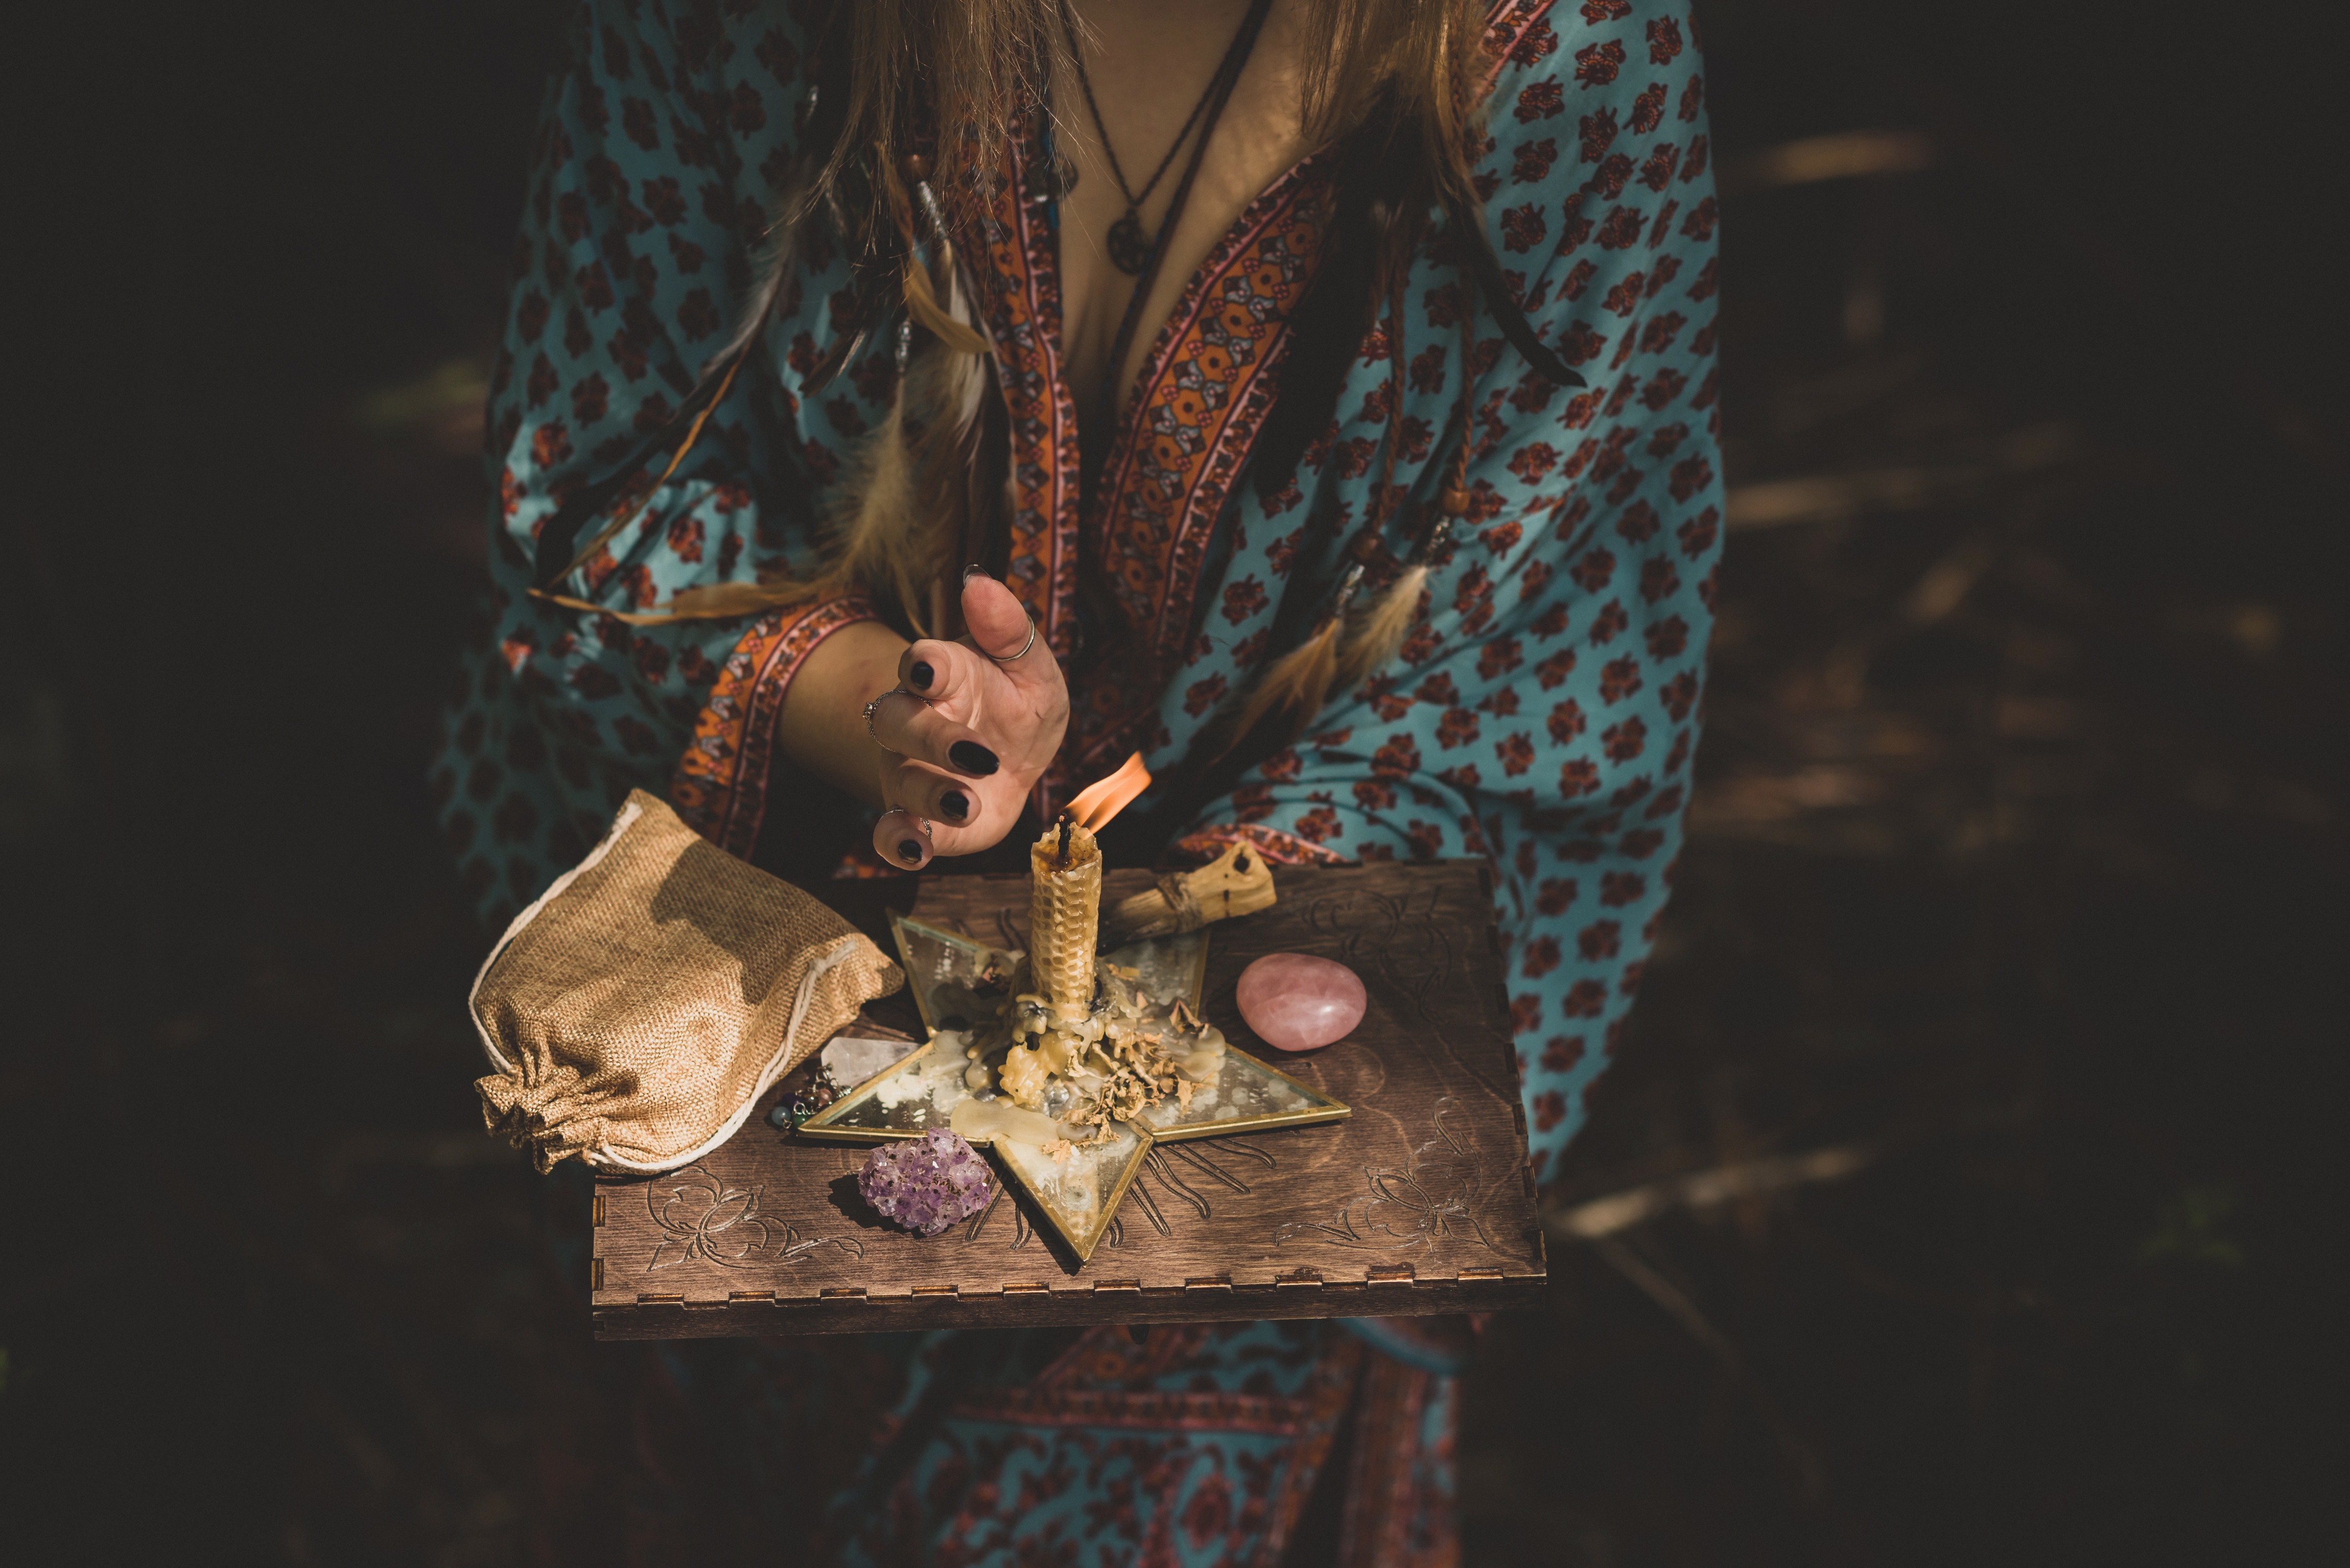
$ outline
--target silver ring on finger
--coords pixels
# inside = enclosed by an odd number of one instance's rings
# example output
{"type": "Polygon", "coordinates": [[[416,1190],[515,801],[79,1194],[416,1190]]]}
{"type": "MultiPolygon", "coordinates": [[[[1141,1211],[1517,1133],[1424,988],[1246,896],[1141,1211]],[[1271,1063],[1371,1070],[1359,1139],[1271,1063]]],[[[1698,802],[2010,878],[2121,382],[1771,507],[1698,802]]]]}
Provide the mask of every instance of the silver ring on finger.
{"type": "Polygon", "coordinates": [[[1008,663],[1016,661],[1024,656],[1033,647],[1037,636],[1036,623],[1030,618],[1028,621],[1029,635],[1022,649],[1014,654],[1007,656],[985,655],[993,661],[1000,663],[1008,663]]]}
{"type": "Polygon", "coordinates": [[[900,685],[878,695],[863,706],[862,713],[868,738],[879,747],[889,754],[901,756],[905,755],[879,741],[874,728],[876,716],[880,705],[890,696],[903,694],[915,697],[918,701],[921,701],[917,694],[900,685]]]}
{"type": "Polygon", "coordinates": [[[885,815],[893,813],[902,815],[914,822],[917,828],[926,839],[935,844],[935,825],[930,820],[916,814],[911,808],[901,805],[891,805],[885,808],[885,815]]]}

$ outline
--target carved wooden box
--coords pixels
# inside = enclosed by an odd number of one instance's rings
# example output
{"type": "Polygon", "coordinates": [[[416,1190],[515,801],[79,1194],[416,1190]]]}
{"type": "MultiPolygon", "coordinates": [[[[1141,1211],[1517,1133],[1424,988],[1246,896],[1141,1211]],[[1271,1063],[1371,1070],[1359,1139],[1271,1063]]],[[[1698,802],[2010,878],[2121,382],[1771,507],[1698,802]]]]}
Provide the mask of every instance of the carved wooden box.
{"type": "MultiPolygon", "coordinates": [[[[693,1166],[658,1179],[598,1181],[593,1199],[592,1315],[598,1338],[715,1336],[1056,1324],[1388,1314],[1496,1310],[1530,1305],[1546,1273],[1486,871],[1480,862],[1458,861],[1326,869],[1283,868],[1274,908],[1210,929],[1205,1012],[1239,1046],[1353,1107],[1346,1121],[1160,1145],[1128,1192],[1107,1240],[1082,1266],[1032,1221],[1016,1189],[1003,1190],[988,1211],[930,1240],[884,1226],[861,1202],[853,1178],[865,1148],[795,1139],[769,1124],[764,1110],[802,1079],[786,1078],[735,1137],[693,1166]],[[1264,1047],[1242,1023],[1232,995],[1242,969],[1273,951],[1315,952],[1353,966],[1368,988],[1368,1013],[1347,1041],[1295,1057],[1264,1047]]],[[[1026,880],[1020,876],[964,876],[880,884],[920,920],[996,940],[1024,941],[1026,880]]],[[[1111,872],[1104,902],[1149,887],[1145,872],[1111,872]]],[[[883,1002],[876,1023],[920,1037],[912,1013],[883,1002]]]]}

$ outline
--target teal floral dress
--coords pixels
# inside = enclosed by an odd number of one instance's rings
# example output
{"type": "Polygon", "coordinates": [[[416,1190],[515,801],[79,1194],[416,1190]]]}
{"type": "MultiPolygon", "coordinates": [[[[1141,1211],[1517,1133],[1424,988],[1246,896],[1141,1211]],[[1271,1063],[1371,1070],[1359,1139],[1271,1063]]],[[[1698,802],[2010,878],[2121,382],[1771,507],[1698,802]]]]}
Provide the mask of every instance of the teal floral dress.
{"type": "MultiPolygon", "coordinates": [[[[1055,213],[1022,140],[962,244],[993,348],[1010,448],[1006,527],[991,558],[1069,678],[1074,716],[1041,811],[1139,751],[1160,781],[1188,777],[1227,709],[1325,610],[1364,518],[1386,516],[1374,576],[1401,564],[1467,433],[1466,513],[1434,558],[1413,628],[1389,666],[1330,699],[1306,732],[1166,825],[1165,854],[1181,859],[1244,837],[1277,864],[1473,856],[1492,865],[1536,1176],[1555,1168],[1635,995],[1681,835],[1721,535],[1712,192],[1695,21],[1658,0],[1501,0],[1482,40],[1492,67],[1477,178],[1492,247],[1534,330],[1586,384],[1556,388],[1506,346],[1440,227],[1424,242],[1399,298],[1378,310],[1326,428],[1286,477],[1251,465],[1277,390],[1290,316],[1315,274],[1335,203],[1334,156],[1311,155],[1264,190],[1215,247],[1157,339],[1091,486],[1081,483],[1075,404],[1059,360],[1055,213]],[[1396,505],[1378,511],[1382,442],[1397,399],[1396,505]]],[[[803,821],[769,806],[809,793],[774,747],[775,715],[803,661],[833,630],[886,612],[855,594],[738,619],[639,625],[528,597],[538,529],[670,420],[743,310],[808,91],[806,5],[744,0],[587,0],[573,16],[540,130],[490,401],[492,627],[454,706],[433,782],[447,842],[485,919],[500,923],[586,852],[630,787],[658,790],[716,845],[762,857],[803,821]]],[[[990,1383],[984,1336],[952,1335],[896,1359],[895,1471],[868,1468],[858,1530],[872,1558],[1007,1564],[1064,1542],[1073,1561],[1272,1562],[1345,1430],[1348,1535],[1364,1562],[1410,1561],[1448,1549],[1450,1355],[1405,1324],[1154,1334],[1148,1350],[1108,1330],[990,1383]],[[941,1357],[967,1362],[942,1415],[927,1372],[941,1357]]],[[[811,375],[857,305],[847,261],[820,228],[801,244],[763,342],[683,465],[563,589],[616,612],[647,611],[691,587],[810,572],[840,478],[891,407],[898,365],[887,340],[813,391],[811,375]]],[[[813,846],[850,875],[880,872],[846,834],[813,846]]]]}

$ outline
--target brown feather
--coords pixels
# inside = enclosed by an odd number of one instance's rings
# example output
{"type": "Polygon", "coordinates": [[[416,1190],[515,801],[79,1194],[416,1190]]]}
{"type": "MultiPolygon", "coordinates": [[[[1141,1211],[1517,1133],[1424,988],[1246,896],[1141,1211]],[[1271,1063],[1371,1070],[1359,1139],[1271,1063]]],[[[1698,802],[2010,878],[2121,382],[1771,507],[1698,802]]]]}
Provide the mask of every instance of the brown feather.
{"type": "Polygon", "coordinates": [[[1386,665],[1400,647],[1419,615],[1429,568],[1422,564],[1408,566],[1347,640],[1337,660],[1339,680],[1350,687],[1386,665]]]}
{"type": "Polygon", "coordinates": [[[735,581],[697,586],[677,593],[666,607],[670,619],[721,618],[758,614],[768,608],[805,601],[817,590],[816,584],[794,580],[735,581]]]}
{"type": "MultiPolygon", "coordinates": [[[[933,628],[931,582],[960,545],[985,378],[983,355],[956,351],[941,340],[912,359],[900,381],[889,417],[859,452],[857,469],[844,488],[844,524],[831,555],[827,582],[862,587],[892,603],[919,635],[929,635],[933,628]]],[[[968,309],[962,289],[951,283],[950,303],[968,309]]],[[[978,338],[969,325],[957,323],[966,335],[978,338]]]]}
{"type": "Polygon", "coordinates": [[[840,488],[838,520],[821,570],[803,579],[705,584],[681,591],[656,612],[634,612],[631,624],[734,617],[850,590],[864,590],[894,606],[920,636],[938,624],[934,578],[959,538],[971,441],[984,376],[982,359],[933,345],[909,364],[884,423],[860,447],[840,488]]]}
{"type": "Polygon", "coordinates": [[[1269,714],[1277,713],[1284,731],[1284,744],[1295,740],[1323,705],[1336,673],[1339,641],[1345,617],[1333,613],[1312,637],[1287,654],[1268,670],[1250,695],[1219,757],[1227,754],[1269,714]]]}
{"type": "Polygon", "coordinates": [[[757,254],[756,274],[758,281],[743,301],[734,327],[724,346],[706,362],[709,367],[720,364],[744,349],[764,330],[771,307],[777,302],[786,284],[796,252],[799,227],[810,213],[815,198],[811,180],[803,164],[770,208],[766,238],[757,254]]]}
{"type": "MultiPolygon", "coordinates": [[[[971,327],[950,315],[938,300],[927,271],[918,259],[910,254],[905,265],[905,300],[912,318],[939,339],[942,347],[952,353],[982,356],[988,351],[988,344],[971,327]]],[[[948,265],[951,267],[951,252],[948,253],[948,265]]]]}
{"type": "MultiPolygon", "coordinates": [[[[856,453],[856,467],[842,485],[843,520],[831,554],[835,565],[826,576],[844,587],[857,584],[890,598],[920,630],[929,597],[923,587],[929,571],[911,549],[919,518],[914,469],[906,437],[906,405],[912,394],[914,369],[910,366],[882,426],[856,453]]],[[[927,354],[920,364],[927,371],[933,357],[927,354]]]]}

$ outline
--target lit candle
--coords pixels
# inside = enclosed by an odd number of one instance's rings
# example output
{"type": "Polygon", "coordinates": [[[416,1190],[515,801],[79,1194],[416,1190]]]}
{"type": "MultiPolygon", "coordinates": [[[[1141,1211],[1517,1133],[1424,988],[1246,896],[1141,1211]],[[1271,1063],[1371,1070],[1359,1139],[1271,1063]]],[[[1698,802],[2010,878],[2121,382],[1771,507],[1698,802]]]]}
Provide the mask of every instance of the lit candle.
{"type": "Polygon", "coordinates": [[[1045,833],[1031,850],[1030,963],[1034,985],[1046,999],[1053,1023],[1071,1026],[1089,1017],[1093,1001],[1103,860],[1091,830],[1066,819],[1045,833]]]}

